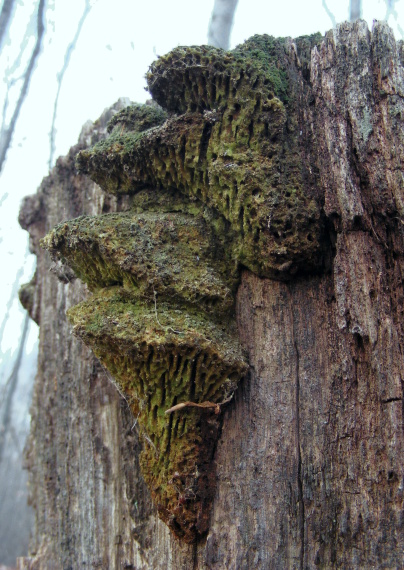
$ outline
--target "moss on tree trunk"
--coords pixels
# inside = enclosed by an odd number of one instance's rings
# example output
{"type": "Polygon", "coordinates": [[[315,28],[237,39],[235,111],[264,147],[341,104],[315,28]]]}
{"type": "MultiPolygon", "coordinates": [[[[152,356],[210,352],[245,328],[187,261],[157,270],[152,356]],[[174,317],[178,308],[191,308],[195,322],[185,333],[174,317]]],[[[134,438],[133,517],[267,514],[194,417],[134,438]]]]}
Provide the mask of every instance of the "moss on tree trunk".
{"type": "MultiPolygon", "coordinates": [[[[396,44],[387,25],[378,22],[371,33],[361,20],[320,37],[278,40],[255,37],[229,54],[212,48],[179,48],[153,65],[149,77],[151,93],[166,110],[131,108],[114,116],[107,140],[105,118],[95,127],[105,135],[92,149],[76,148],[56,165],[35,196],[25,200],[20,217],[38,256],[37,282],[24,290],[23,301],[40,323],[40,360],[34,398],[32,431],[28,455],[37,525],[31,560],[21,561],[22,567],[57,568],[290,568],[400,568],[404,546],[403,491],[403,410],[404,98],[403,43],[396,44]],[[248,358],[249,368],[231,402],[220,414],[221,434],[215,454],[215,485],[207,483],[211,512],[191,546],[174,537],[157,516],[158,494],[149,479],[151,494],[140,471],[139,454],[147,446],[142,433],[159,435],[152,409],[142,417],[140,431],[126,401],[119,396],[90,352],[70,334],[64,311],[82,300],[91,308],[80,330],[83,337],[107,331],[104,353],[98,355],[116,376],[122,391],[124,372],[140,353],[127,343],[118,344],[120,321],[108,325],[107,304],[115,294],[121,317],[153,343],[179,336],[173,331],[147,329],[150,321],[175,329],[196,330],[188,319],[198,319],[205,339],[222,325],[226,336],[209,345],[209,359],[217,349],[223,362],[230,362],[225,347],[243,345],[235,361],[239,377],[248,358]],[[131,214],[108,214],[103,218],[82,218],[59,226],[46,241],[90,286],[92,298],[68,268],[55,259],[53,267],[62,282],[47,271],[51,261],[38,247],[39,239],[59,222],[82,215],[95,216],[132,208],[131,214]],[[180,261],[186,269],[179,277],[172,262],[164,279],[158,261],[172,240],[172,232],[180,234],[180,261]],[[149,240],[154,251],[149,266],[155,288],[151,287],[144,269],[148,253],[139,253],[140,264],[127,256],[149,240]],[[116,197],[109,197],[73,167],[73,157],[79,149],[79,166],[116,197]],[[124,245],[109,232],[112,219],[121,220],[124,245]],[[94,255],[85,264],[81,255],[91,241],[94,255]],[[235,307],[238,335],[233,336],[231,307],[235,307]],[[200,248],[199,264],[192,264],[196,242],[200,248]],[[213,280],[205,292],[204,270],[213,280]],[[171,228],[161,222],[172,214],[171,228]],[[133,308],[122,308],[130,296],[133,308]]],[[[174,476],[171,483],[181,506],[194,504],[174,476]]],[[[216,418],[213,408],[204,412],[193,408],[184,412],[191,417],[216,418]]],[[[216,435],[205,440],[204,462],[214,448],[216,435]]],[[[158,360],[165,370],[174,365],[169,356],[158,360]]],[[[198,397],[185,391],[180,397],[198,403],[198,397]]],[[[142,463],[146,481],[150,465],[142,463]]],[[[159,386],[150,401],[161,396],[159,386]]]]}

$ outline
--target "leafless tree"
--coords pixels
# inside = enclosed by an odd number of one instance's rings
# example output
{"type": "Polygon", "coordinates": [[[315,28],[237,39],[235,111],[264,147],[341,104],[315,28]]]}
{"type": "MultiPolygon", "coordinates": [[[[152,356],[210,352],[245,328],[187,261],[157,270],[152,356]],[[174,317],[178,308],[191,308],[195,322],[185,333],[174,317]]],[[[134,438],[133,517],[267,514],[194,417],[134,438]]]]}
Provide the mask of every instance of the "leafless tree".
{"type": "Polygon", "coordinates": [[[350,4],[349,19],[350,21],[354,21],[360,18],[362,14],[361,0],[350,0],[350,4]]]}
{"type": "Polygon", "coordinates": [[[332,26],[335,28],[337,24],[334,14],[332,13],[327,4],[326,0],[322,0],[322,5],[327,14],[330,18],[332,23],[332,26]]]}
{"type": "Polygon", "coordinates": [[[2,414],[0,420],[0,461],[1,463],[4,448],[5,438],[11,424],[11,410],[15,391],[17,386],[20,367],[27,337],[29,321],[29,317],[27,314],[24,319],[17,356],[11,373],[4,387],[4,396],[0,400],[1,410],[2,414]]]}
{"type": "MultiPolygon", "coordinates": [[[[42,39],[45,31],[44,22],[45,0],[39,0],[37,16],[37,36],[35,45],[28,65],[23,77],[23,84],[13,113],[10,122],[7,126],[4,125],[0,134],[0,173],[4,164],[7,152],[10,145],[21,108],[27,94],[32,75],[36,65],[37,59],[41,49],[42,39]]],[[[5,24],[4,31],[7,25],[6,21],[8,21],[5,16],[5,24]]]]}
{"type": "Polygon", "coordinates": [[[5,34],[7,30],[14,8],[15,3],[14,0],[4,0],[2,8],[0,14],[0,48],[1,48],[5,34]]]}
{"type": "Polygon", "coordinates": [[[214,6],[208,31],[208,42],[210,45],[224,49],[229,49],[230,41],[230,36],[233,24],[234,16],[238,1],[239,0],[215,0],[214,6]]]}
{"type": "Polygon", "coordinates": [[[91,9],[91,5],[89,0],[86,0],[85,6],[81,17],[78,23],[74,38],[68,46],[66,51],[62,68],[57,77],[58,83],[57,93],[55,98],[50,135],[50,141],[49,170],[53,166],[54,160],[55,148],[56,126],[57,109],[63,80],[64,76],[69,65],[71,56],[75,48],[85,21],[91,9]]]}
{"type": "MultiPolygon", "coordinates": [[[[25,354],[30,321],[25,318],[20,333],[15,340],[16,348],[15,354],[8,355],[14,362],[9,363],[11,369],[6,375],[7,366],[3,363],[1,372],[0,401],[0,558],[0,564],[14,564],[17,556],[27,551],[29,535],[32,531],[32,515],[26,504],[26,474],[22,472],[23,446],[27,427],[22,428],[14,416],[16,406],[21,408],[21,403],[17,403],[21,386],[26,384],[29,394],[33,376],[30,366],[30,357],[25,354]]],[[[43,45],[46,32],[47,13],[53,7],[45,0],[36,0],[26,12],[31,13],[18,45],[13,38],[13,53],[4,73],[4,89],[0,111],[0,174],[5,164],[22,108],[27,97],[43,45]]],[[[78,22],[76,33],[66,50],[63,65],[57,77],[58,85],[54,105],[50,139],[50,156],[49,165],[52,166],[55,149],[56,118],[59,96],[63,79],[85,20],[91,8],[90,0],[86,0],[83,13],[78,22]]],[[[0,12],[0,49],[10,41],[11,34],[19,19],[16,9],[18,0],[4,0],[0,12]]],[[[5,305],[0,325],[0,341],[10,321],[10,311],[17,298],[23,272],[24,259],[20,269],[16,273],[9,300],[5,305]]],[[[0,52],[4,59],[7,55],[5,50],[0,52]]],[[[4,191],[0,205],[7,195],[4,191]]]]}

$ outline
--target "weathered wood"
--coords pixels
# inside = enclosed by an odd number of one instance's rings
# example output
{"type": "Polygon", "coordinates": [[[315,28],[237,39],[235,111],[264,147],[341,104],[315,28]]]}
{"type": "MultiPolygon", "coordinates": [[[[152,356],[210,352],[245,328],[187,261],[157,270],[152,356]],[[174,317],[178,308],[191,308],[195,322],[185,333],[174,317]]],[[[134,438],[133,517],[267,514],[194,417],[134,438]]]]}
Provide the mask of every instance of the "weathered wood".
{"type": "Polygon", "coordinates": [[[328,237],[329,259],[322,274],[297,277],[285,283],[261,278],[245,270],[237,296],[237,316],[240,337],[249,355],[250,371],[226,411],[216,455],[217,483],[209,534],[196,545],[185,545],[175,540],[163,523],[159,521],[138,467],[140,443],[128,408],[89,351],[71,335],[63,312],[86,295],[85,288],[68,274],[63,285],[49,271],[49,259],[38,247],[38,240],[58,222],[84,213],[95,214],[128,208],[131,200],[107,198],[93,182],[74,174],[73,156],[79,147],[58,162],[50,178],[45,180],[36,197],[27,199],[20,214],[38,256],[37,282],[30,309],[40,320],[40,357],[34,396],[32,429],[28,453],[37,526],[30,559],[20,560],[20,568],[254,569],[279,568],[402,568],[404,540],[403,494],[404,478],[403,382],[404,160],[404,47],[396,43],[387,25],[378,22],[370,34],[363,21],[338,26],[312,51],[310,65],[302,56],[302,51],[292,39],[286,46],[296,69],[295,87],[300,96],[300,150],[308,186],[317,190],[328,237]]]}

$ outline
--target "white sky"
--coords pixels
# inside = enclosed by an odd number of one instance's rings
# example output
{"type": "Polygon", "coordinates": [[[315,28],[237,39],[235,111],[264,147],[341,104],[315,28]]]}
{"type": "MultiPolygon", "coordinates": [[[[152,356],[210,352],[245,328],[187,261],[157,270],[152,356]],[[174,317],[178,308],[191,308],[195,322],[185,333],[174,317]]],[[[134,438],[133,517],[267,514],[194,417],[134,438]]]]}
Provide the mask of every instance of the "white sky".
{"type": "MultiPolygon", "coordinates": [[[[127,97],[134,101],[143,102],[147,97],[144,76],[151,62],[177,45],[206,44],[208,24],[214,0],[113,0],[95,0],[86,21],[63,82],[57,117],[56,157],[67,152],[70,146],[76,143],[81,127],[88,119],[95,120],[105,108],[121,97],[127,97]]],[[[48,170],[49,134],[57,85],[56,78],[63,64],[64,55],[84,8],[84,0],[48,0],[46,32],[43,47],[27,98],[22,109],[4,170],[0,178],[0,256],[3,269],[0,285],[0,323],[6,311],[16,273],[20,267],[24,267],[21,283],[28,281],[33,271],[34,260],[26,255],[27,236],[19,227],[17,221],[19,205],[23,196],[34,193],[48,170]]],[[[281,2],[258,0],[239,0],[231,42],[233,47],[255,33],[294,37],[319,31],[323,33],[333,26],[320,0],[285,0],[281,2]]],[[[19,19],[13,24],[9,42],[0,55],[0,82],[15,52],[20,48],[22,34],[31,17],[32,32],[35,31],[36,0],[19,0],[19,19]]],[[[10,316],[0,349],[0,353],[11,355],[16,345],[24,315],[16,301],[11,304],[9,312],[10,316]]],[[[384,0],[363,0],[363,16],[371,27],[372,19],[383,19],[386,12],[384,0]]],[[[327,4],[338,22],[347,19],[349,0],[328,0],[327,4]]],[[[404,0],[399,0],[396,6],[400,23],[404,28],[404,0]]],[[[0,106],[5,92],[3,83],[0,88],[0,106]]],[[[34,328],[30,338],[31,345],[36,334],[34,328]]]]}

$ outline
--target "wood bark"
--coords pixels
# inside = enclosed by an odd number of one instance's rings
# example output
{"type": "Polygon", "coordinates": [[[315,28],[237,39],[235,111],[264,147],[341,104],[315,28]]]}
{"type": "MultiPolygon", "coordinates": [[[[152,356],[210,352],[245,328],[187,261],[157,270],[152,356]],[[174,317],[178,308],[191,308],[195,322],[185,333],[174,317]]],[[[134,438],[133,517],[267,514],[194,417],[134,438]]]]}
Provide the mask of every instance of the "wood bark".
{"type": "Polygon", "coordinates": [[[34,396],[31,434],[27,452],[36,525],[31,557],[19,560],[20,569],[133,568],[139,569],[400,568],[404,565],[404,458],[403,387],[404,157],[404,49],[384,23],[377,23],[370,34],[364,21],[357,21],[327,33],[321,45],[313,49],[309,65],[301,61],[293,39],[286,46],[295,62],[297,82],[305,82],[299,116],[302,155],[308,177],[317,176],[330,244],[330,264],[323,273],[294,279],[286,283],[260,278],[245,270],[237,297],[237,315],[240,337],[248,353],[250,370],[225,413],[221,437],[216,453],[217,483],[208,536],[197,544],[185,545],[175,539],[157,516],[138,467],[139,446],[134,417],[91,352],[71,336],[64,312],[87,294],[83,285],[70,274],[60,275],[62,282],[49,272],[50,260],[38,246],[39,238],[58,222],[84,213],[95,214],[127,208],[131,200],[108,198],[95,184],[74,172],[73,155],[105,132],[106,116],[86,132],[67,157],[59,159],[49,178],[45,179],[37,195],[26,199],[21,212],[22,225],[30,231],[32,246],[38,257],[38,271],[29,306],[31,314],[40,322],[40,356],[34,396]]]}

